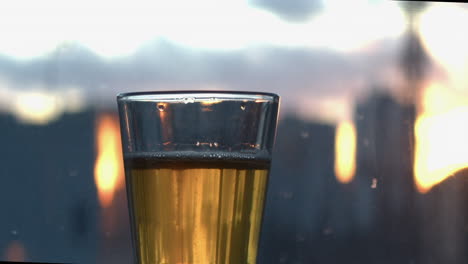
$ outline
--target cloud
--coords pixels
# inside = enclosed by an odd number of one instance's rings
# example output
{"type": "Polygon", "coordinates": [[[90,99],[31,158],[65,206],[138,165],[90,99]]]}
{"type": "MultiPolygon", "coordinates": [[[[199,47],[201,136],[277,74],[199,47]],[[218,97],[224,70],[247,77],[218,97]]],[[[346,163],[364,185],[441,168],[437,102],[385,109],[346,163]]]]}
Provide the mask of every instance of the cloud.
{"type": "Polygon", "coordinates": [[[252,4],[261,8],[263,8],[272,12],[287,20],[298,22],[306,20],[322,10],[322,2],[318,0],[255,0],[251,0],[252,4]]]}
{"type": "Polygon", "coordinates": [[[46,87],[51,90],[59,90],[65,87],[77,87],[84,92],[88,104],[102,104],[114,107],[116,93],[143,90],[210,89],[246,90],[275,92],[282,95],[284,109],[294,109],[302,106],[302,111],[310,112],[321,111],[314,107],[318,101],[326,101],[328,106],[333,105],[333,101],[342,102],[344,97],[353,96],[370,84],[366,81],[377,79],[385,81],[382,76],[393,67],[392,58],[397,57],[398,47],[394,41],[384,41],[377,45],[377,49],[355,54],[333,52],[324,49],[292,48],[285,48],[266,46],[226,52],[188,49],[162,40],[148,44],[129,57],[104,60],[83,47],[77,46],[66,47],[48,56],[28,61],[16,61],[0,56],[0,78],[6,79],[15,89],[19,90],[37,86],[46,87]]]}

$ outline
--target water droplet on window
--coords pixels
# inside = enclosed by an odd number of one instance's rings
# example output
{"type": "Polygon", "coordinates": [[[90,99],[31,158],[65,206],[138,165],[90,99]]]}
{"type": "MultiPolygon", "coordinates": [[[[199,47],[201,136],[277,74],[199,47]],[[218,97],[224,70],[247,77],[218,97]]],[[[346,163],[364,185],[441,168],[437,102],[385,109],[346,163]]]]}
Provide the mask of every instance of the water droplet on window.
{"type": "Polygon", "coordinates": [[[376,189],[377,187],[377,182],[378,182],[376,178],[373,178],[372,181],[371,187],[372,189],[376,189]]]}
{"type": "Polygon", "coordinates": [[[196,146],[200,146],[201,145],[199,141],[197,141],[196,144],[196,146]]]}
{"type": "Polygon", "coordinates": [[[160,112],[164,111],[165,108],[163,104],[158,104],[157,107],[160,112]]]}
{"type": "Polygon", "coordinates": [[[364,146],[367,147],[368,147],[370,142],[369,143],[369,139],[365,138],[363,142],[364,146]]]}
{"type": "Polygon", "coordinates": [[[333,233],[333,229],[330,227],[328,227],[324,229],[323,232],[324,235],[331,235],[333,233]]]}
{"type": "Polygon", "coordinates": [[[246,107],[245,103],[241,103],[240,107],[242,111],[243,110],[244,111],[246,107]]]}
{"type": "Polygon", "coordinates": [[[296,240],[297,242],[301,242],[305,241],[306,237],[304,233],[300,233],[296,234],[296,240]]]}

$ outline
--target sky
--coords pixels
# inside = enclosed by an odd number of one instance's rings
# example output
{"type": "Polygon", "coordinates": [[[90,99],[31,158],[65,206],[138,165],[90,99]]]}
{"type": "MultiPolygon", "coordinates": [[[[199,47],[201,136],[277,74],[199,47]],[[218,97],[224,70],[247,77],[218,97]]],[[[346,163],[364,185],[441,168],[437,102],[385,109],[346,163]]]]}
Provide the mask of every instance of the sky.
{"type": "Polygon", "coordinates": [[[0,43],[0,99],[0,110],[18,112],[38,112],[43,109],[55,114],[54,118],[67,111],[79,111],[83,106],[115,107],[115,95],[120,92],[143,90],[210,89],[247,90],[274,92],[282,95],[282,110],[299,114],[306,119],[320,119],[332,121],[350,118],[353,101],[364,91],[376,86],[398,87],[399,77],[398,62],[402,47],[401,40],[406,28],[405,17],[397,1],[358,0],[353,2],[334,0],[322,1],[290,0],[287,5],[281,0],[219,1],[210,0],[190,1],[175,0],[101,1],[69,1],[49,0],[28,2],[20,0],[2,3],[0,11],[0,30],[3,34],[0,43]]]}
{"type": "Polygon", "coordinates": [[[351,4],[336,0],[291,0],[286,4],[280,0],[226,0],[222,1],[210,0],[191,1],[175,0],[170,1],[156,0],[123,0],[115,1],[107,0],[95,1],[89,0],[73,1],[48,0],[31,2],[26,0],[19,0],[3,3],[0,12],[0,30],[5,34],[0,45],[0,52],[19,58],[29,58],[41,53],[55,50],[57,46],[65,42],[78,43],[87,47],[102,56],[111,57],[129,55],[147,42],[163,38],[190,48],[230,50],[243,48],[250,45],[275,45],[292,47],[303,46],[314,48],[325,47],[340,49],[348,49],[358,46],[372,38],[381,37],[381,33],[395,35],[402,29],[402,14],[396,3],[381,1],[356,0],[351,4]],[[345,28],[354,29],[350,33],[345,28]]]}

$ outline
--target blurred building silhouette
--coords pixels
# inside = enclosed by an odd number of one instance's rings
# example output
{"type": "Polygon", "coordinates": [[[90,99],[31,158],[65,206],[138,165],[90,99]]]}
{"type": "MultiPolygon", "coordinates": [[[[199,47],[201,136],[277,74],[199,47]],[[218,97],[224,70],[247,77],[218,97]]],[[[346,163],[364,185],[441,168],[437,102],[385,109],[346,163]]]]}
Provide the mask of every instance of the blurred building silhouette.
{"type": "MultiPolygon", "coordinates": [[[[18,123],[12,115],[0,114],[1,145],[0,158],[3,162],[0,171],[2,178],[0,186],[0,206],[1,210],[0,225],[0,260],[6,260],[6,251],[13,242],[21,245],[24,249],[25,260],[30,261],[74,263],[97,263],[98,258],[102,260],[102,254],[109,245],[103,245],[109,235],[104,233],[100,223],[102,216],[97,197],[97,192],[94,179],[96,113],[93,109],[76,114],[67,114],[58,120],[41,126],[18,123]]],[[[126,263],[131,259],[128,237],[128,229],[126,225],[124,229],[117,232],[126,240],[113,246],[116,251],[108,255],[119,255],[121,259],[111,263],[126,263]],[[122,244],[127,247],[122,250],[122,244]]],[[[128,221],[125,195],[121,195],[115,198],[120,207],[120,218],[115,221],[128,221]]]]}
{"type": "Polygon", "coordinates": [[[418,241],[420,253],[419,258],[421,262],[430,264],[441,263],[453,264],[464,263],[468,263],[468,253],[466,249],[468,245],[467,225],[468,221],[468,214],[467,210],[468,202],[468,171],[465,167],[441,183],[435,186],[426,194],[420,195],[418,201],[418,218],[420,234],[418,241]]]}
{"type": "Polygon", "coordinates": [[[346,218],[346,210],[342,210],[343,205],[336,197],[339,187],[333,175],[334,149],[334,127],[330,125],[306,122],[293,117],[287,117],[279,123],[278,131],[269,184],[259,256],[259,263],[315,263],[322,253],[317,249],[324,246],[319,242],[324,240],[338,229],[342,228],[340,218],[346,218]]]}
{"type": "Polygon", "coordinates": [[[279,125],[277,142],[270,181],[260,253],[259,263],[408,263],[417,258],[417,213],[414,202],[417,194],[413,180],[413,129],[415,117],[415,106],[401,104],[393,96],[377,89],[355,108],[355,120],[357,131],[357,168],[355,178],[349,184],[341,184],[336,180],[333,169],[334,159],[334,143],[335,127],[330,125],[305,122],[291,117],[284,119],[279,125]]]}
{"type": "MultiPolygon", "coordinates": [[[[338,183],[334,174],[334,159],[335,129],[333,125],[306,121],[290,116],[283,119],[279,125],[270,179],[259,253],[259,264],[290,263],[360,263],[416,263],[443,263],[456,264],[468,262],[468,255],[464,249],[468,243],[466,224],[468,219],[466,211],[468,182],[464,171],[436,186],[426,194],[417,193],[413,178],[413,156],[415,108],[414,104],[403,104],[382,89],[376,89],[355,107],[354,116],[357,133],[356,174],[349,184],[338,183]]],[[[0,128],[3,132],[0,142],[2,146],[1,157],[5,162],[1,165],[0,206],[3,215],[0,219],[0,250],[3,254],[12,242],[17,241],[23,245],[28,261],[38,261],[83,263],[131,263],[130,242],[125,194],[120,192],[113,201],[119,206],[108,209],[100,209],[93,174],[95,155],[95,111],[88,111],[66,116],[57,121],[43,126],[19,124],[12,116],[0,115],[0,128]],[[107,220],[124,221],[110,234],[106,225],[115,225],[101,220],[107,215],[107,220]]]]}
{"type": "Polygon", "coordinates": [[[414,139],[413,131],[416,114],[415,104],[401,104],[393,97],[382,89],[377,89],[364,101],[357,105],[355,112],[355,119],[357,130],[357,169],[356,178],[353,184],[357,185],[358,194],[364,202],[359,205],[363,216],[368,216],[365,222],[371,227],[368,231],[372,250],[379,263],[403,263],[416,258],[417,225],[415,203],[416,187],[413,179],[414,139]]]}
{"type": "MultiPolygon", "coordinates": [[[[459,264],[468,262],[468,255],[464,249],[468,244],[467,228],[468,214],[465,209],[468,203],[466,171],[460,171],[425,194],[417,193],[413,175],[414,138],[413,131],[416,113],[414,104],[401,103],[383,89],[376,89],[355,106],[354,117],[357,133],[356,172],[352,181],[346,184],[338,183],[334,173],[335,126],[328,124],[306,121],[290,116],[280,121],[270,177],[258,263],[263,264],[286,263],[348,264],[438,263],[459,264]]],[[[20,124],[12,116],[1,114],[0,119],[2,157],[0,195],[0,206],[2,213],[0,220],[0,250],[2,259],[6,249],[15,241],[22,243],[28,261],[84,263],[131,263],[131,252],[125,192],[118,193],[114,200],[116,207],[105,209],[100,208],[94,181],[96,111],[91,110],[82,113],[65,115],[60,120],[41,126],[20,124]],[[123,221],[118,226],[106,220],[123,221]],[[109,225],[117,226],[116,230],[109,232],[109,225]]]]}
{"type": "Polygon", "coordinates": [[[93,177],[94,147],[94,115],[91,111],[78,114],[66,116],[59,121],[42,126],[19,124],[12,116],[1,114],[0,119],[0,128],[2,132],[0,158],[2,162],[1,170],[2,180],[0,186],[0,206],[2,213],[0,220],[0,252],[4,252],[11,241],[19,241],[25,249],[26,260],[67,262],[72,263],[92,263],[96,257],[97,252],[96,248],[98,239],[96,222],[98,207],[93,177]]]}
{"type": "Polygon", "coordinates": [[[430,67],[430,59],[424,47],[421,42],[421,38],[419,32],[418,15],[427,7],[427,3],[421,2],[402,1],[401,6],[406,16],[408,23],[406,31],[403,37],[403,46],[401,52],[399,64],[402,76],[404,77],[404,82],[402,86],[403,90],[401,95],[406,102],[412,104],[418,104],[420,101],[424,83],[427,71],[430,67]]]}

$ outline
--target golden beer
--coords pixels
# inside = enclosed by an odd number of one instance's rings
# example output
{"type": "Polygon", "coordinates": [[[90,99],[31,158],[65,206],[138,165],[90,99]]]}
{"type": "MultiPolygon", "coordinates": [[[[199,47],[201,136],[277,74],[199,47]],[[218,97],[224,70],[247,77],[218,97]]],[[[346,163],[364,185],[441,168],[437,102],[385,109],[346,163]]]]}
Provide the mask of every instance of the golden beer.
{"type": "Polygon", "coordinates": [[[141,264],[256,264],[257,250],[261,220],[263,212],[269,165],[269,160],[211,155],[209,157],[176,155],[169,157],[156,157],[152,155],[140,155],[125,158],[130,207],[136,243],[137,258],[141,264]]]}

